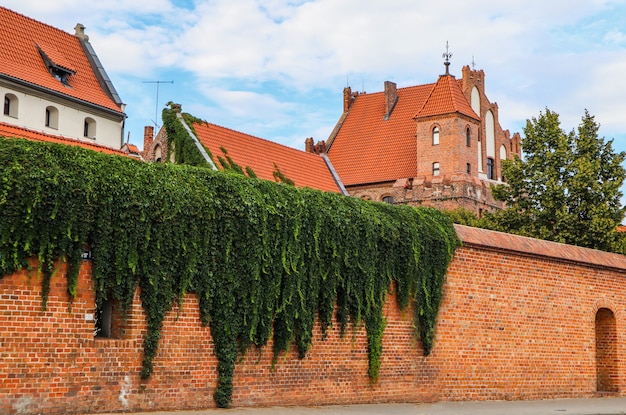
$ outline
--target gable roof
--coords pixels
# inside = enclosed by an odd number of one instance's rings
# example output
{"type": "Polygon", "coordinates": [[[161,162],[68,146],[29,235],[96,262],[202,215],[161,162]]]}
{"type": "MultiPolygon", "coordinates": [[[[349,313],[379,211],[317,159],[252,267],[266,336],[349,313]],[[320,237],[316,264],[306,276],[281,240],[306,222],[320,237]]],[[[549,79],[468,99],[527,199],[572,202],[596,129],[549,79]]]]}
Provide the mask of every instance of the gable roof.
{"type": "Polygon", "coordinates": [[[479,119],[464,96],[461,88],[462,80],[456,80],[453,76],[443,75],[434,83],[397,89],[397,101],[390,116],[385,118],[385,92],[358,94],[347,113],[343,114],[339,130],[331,141],[328,155],[344,185],[353,185],[394,181],[399,178],[417,177],[417,164],[416,127],[415,118],[456,113],[479,119]]]}
{"type": "Polygon", "coordinates": [[[307,187],[323,191],[340,192],[340,189],[323,158],[318,155],[302,151],[260,138],[214,124],[201,122],[193,125],[199,141],[213,153],[214,161],[219,165],[218,156],[225,158],[224,154],[221,148],[225,149],[232,160],[243,168],[250,167],[260,179],[274,181],[275,164],[282,174],[293,181],[296,187],[307,187]]]}
{"type": "Polygon", "coordinates": [[[88,41],[25,16],[0,6],[0,76],[37,87],[122,114],[121,102],[116,103],[110,94],[116,94],[116,92],[103,89],[98,77],[106,74],[100,74],[101,68],[94,68],[84,50],[83,46],[89,49],[88,41]],[[52,76],[47,65],[62,69],[68,74],[69,88],[52,76]]]}
{"type": "Polygon", "coordinates": [[[0,122],[0,136],[11,138],[22,138],[37,141],[54,143],[81,147],[87,149],[104,153],[125,156],[129,156],[129,154],[121,150],[118,150],[99,144],[81,141],[75,139],[51,135],[23,128],[2,122],[0,122]]]}

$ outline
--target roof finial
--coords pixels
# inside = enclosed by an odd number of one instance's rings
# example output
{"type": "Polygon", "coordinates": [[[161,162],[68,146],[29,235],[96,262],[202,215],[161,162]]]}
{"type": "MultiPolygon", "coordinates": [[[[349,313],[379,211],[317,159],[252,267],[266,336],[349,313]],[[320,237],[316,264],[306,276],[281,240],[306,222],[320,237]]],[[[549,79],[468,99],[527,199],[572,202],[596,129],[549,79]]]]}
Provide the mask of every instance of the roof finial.
{"type": "Polygon", "coordinates": [[[452,57],[452,53],[449,53],[449,48],[448,41],[446,41],[446,54],[445,52],[442,56],[445,60],[444,64],[446,69],[445,75],[449,75],[449,71],[450,59],[452,57]]]}
{"type": "Polygon", "coordinates": [[[474,55],[472,55],[472,60],[471,64],[472,66],[472,70],[475,70],[475,64],[476,64],[474,59],[474,55]]]}

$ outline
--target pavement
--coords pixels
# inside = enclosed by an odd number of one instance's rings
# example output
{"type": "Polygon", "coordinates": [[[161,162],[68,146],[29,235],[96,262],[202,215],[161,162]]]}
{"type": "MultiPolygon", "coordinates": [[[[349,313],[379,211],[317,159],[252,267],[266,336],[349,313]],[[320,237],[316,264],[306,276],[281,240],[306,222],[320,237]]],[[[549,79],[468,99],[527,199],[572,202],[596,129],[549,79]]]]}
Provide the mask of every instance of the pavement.
{"type": "MultiPolygon", "coordinates": [[[[276,407],[254,408],[211,409],[197,411],[169,411],[134,413],[134,415],[300,415],[448,415],[613,415],[626,414],[626,398],[612,398],[571,399],[564,399],[529,401],[492,401],[470,402],[449,402],[406,404],[337,405],[308,407],[276,407]]],[[[115,414],[99,414],[103,415],[117,415],[115,414]]]]}

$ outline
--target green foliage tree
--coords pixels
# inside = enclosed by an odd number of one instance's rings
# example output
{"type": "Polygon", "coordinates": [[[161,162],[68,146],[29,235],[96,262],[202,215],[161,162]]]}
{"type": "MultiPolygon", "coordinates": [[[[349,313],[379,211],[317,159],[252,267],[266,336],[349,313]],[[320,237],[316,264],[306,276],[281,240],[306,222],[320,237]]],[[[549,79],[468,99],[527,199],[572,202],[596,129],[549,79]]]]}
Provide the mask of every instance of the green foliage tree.
{"type": "Polygon", "coordinates": [[[454,223],[462,225],[480,228],[486,227],[483,219],[478,217],[476,213],[470,210],[465,208],[460,207],[452,210],[443,210],[442,212],[454,223]]]}
{"type": "Polygon", "coordinates": [[[527,121],[522,142],[525,158],[503,161],[502,169],[507,183],[493,187],[493,194],[496,199],[506,202],[507,209],[485,215],[490,228],[508,232],[548,240],[608,251],[618,251],[621,237],[615,230],[625,215],[620,202],[621,194],[620,188],[626,176],[626,172],[622,164],[626,156],[626,152],[614,152],[611,140],[606,141],[598,136],[599,125],[586,109],[578,130],[567,133],[561,128],[558,114],[548,109],[538,117],[527,121]]]}

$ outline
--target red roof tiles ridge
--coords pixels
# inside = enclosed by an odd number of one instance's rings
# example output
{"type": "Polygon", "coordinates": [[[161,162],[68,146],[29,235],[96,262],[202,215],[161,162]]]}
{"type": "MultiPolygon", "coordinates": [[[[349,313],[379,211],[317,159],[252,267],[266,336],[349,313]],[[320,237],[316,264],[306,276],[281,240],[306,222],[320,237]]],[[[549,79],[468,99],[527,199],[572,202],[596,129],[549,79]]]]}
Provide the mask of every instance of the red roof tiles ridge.
{"type": "Polygon", "coordinates": [[[495,231],[455,224],[455,229],[458,236],[464,244],[474,245],[499,251],[508,251],[521,253],[534,256],[551,258],[555,260],[568,261],[599,267],[606,267],[621,270],[626,270],[626,256],[619,254],[601,251],[577,246],[542,240],[495,231]]]}

